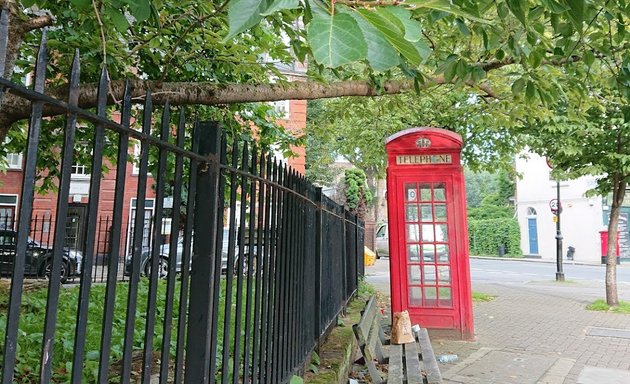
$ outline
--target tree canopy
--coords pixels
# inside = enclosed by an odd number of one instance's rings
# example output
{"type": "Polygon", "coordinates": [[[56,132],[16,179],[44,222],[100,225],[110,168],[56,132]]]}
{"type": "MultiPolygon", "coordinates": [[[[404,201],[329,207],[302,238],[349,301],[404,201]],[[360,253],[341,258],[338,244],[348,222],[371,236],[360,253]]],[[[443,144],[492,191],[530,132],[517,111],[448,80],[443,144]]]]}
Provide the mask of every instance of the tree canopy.
{"type": "MultiPolygon", "coordinates": [[[[219,1],[113,0],[94,2],[87,0],[1,0],[11,11],[10,51],[15,59],[4,71],[19,77],[30,70],[37,37],[31,31],[49,26],[49,44],[56,53],[52,67],[63,72],[74,49],[80,48],[85,61],[84,78],[95,81],[99,63],[107,63],[112,79],[136,78],[134,96],[141,98],[147,87],[152,87],[158,103],[168,98],[171,104],[195,104],[222,105],[241,102],[397,93],[407,90],[419,91],[444,83],[473,87],[482,97],[502,100],[515,95],[533,103],[551,104],[576,93],[587,99],[588,76],[572,76],[596,66],[612,68],[609,83],[627,98],[630,73],[626,35],[629,7],[625,0],[592,0],[587,2],[568,0],[484,0],[478,1],[456,0],[361,1],[355,0],[241,0],[219,1]],[[275,64],[301,61],[313,57],[307,84],[291,85],[284,82],[275,64]],[[495,87],[495,79],[503,79],[509,86],[495,87]],[[332,72],[337,80],[323,81],[332,72]],[[270,73],[274,75],[276,84],[270,84],[270,73]]],[[[6,124],[28,115],[28,106],[7,95],[0,110],[0,137],[6,133],[6,124]]],[[[85,84],[80,102],[85,108],[94,105],[94,85],[85,84]]],[[[50,84],[51,95],[64,96],[63,78],[50,84]]],[[[122,97],[121,82],[113,82],[110,98],[114,101],[122,97]]]]}

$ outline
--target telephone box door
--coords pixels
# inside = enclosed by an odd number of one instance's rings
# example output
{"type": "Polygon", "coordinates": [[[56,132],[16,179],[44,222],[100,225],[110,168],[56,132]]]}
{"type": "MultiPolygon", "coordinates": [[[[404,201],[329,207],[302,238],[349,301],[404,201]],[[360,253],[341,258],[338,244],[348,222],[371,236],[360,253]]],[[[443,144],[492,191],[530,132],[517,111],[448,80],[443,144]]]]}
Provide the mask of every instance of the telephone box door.
{"type": "Polygon", "coordinates": [[[405,255],[400,264],[401,288],[407,288],[406,303],[400,303],[409,310],[410,315],[426,328],[457,328],[458,314],[457,304],[459,300],[457,243],[451,240],[456,238],[452,204],[447,203],[453,193],[453,184],[449,177],[425,177],[421,179],[405,177],[398,183],[401,189],[398,195],[403,197],[404,217],[399,218],[399,254],[405,255]]]}

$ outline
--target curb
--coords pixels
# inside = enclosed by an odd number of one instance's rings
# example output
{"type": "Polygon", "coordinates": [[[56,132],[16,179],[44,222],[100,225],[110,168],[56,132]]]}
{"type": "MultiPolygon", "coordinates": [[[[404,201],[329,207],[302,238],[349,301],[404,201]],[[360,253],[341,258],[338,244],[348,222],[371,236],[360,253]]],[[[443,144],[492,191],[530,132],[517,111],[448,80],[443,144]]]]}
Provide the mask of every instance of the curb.
{"type": "MultiPolygon", "coordinates": [[[[520,257],[522,258],[510,257],[505,257],[483,256],[469,256],[470,259],[492,260],[503,261],[520,261],[525,262],[540,263],[555,264],[556,260],[543,259],[533,258],[528,258],[520,257]]],[[[566,265],[568,264],[573,265],[599,266],[605,267],[605,264],[591,263],[580,262],[564,260],[563,258],[563,264],[566,265]]],[[[625,264],[618,264],[617,267],[621,267],[625,264]]]]}

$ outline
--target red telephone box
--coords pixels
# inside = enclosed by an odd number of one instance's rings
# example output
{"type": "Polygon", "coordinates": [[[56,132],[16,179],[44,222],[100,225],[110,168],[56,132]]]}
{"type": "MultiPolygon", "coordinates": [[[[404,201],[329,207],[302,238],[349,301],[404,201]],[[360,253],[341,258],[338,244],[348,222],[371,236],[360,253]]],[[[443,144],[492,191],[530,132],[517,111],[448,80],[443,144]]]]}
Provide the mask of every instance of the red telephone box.
{"type": "Polygon", "coordinates": [[[459,135],[447,130],[435,128],[411,128],[391,136],[387,139],[386,146],[388,156],[387,185],[392,313],[408,310],[413,324],[432,329],[441,329],[451,336],[466,340],[474,339],[469,263],[464,177],[460,159],[462,140],[459,135]]]}

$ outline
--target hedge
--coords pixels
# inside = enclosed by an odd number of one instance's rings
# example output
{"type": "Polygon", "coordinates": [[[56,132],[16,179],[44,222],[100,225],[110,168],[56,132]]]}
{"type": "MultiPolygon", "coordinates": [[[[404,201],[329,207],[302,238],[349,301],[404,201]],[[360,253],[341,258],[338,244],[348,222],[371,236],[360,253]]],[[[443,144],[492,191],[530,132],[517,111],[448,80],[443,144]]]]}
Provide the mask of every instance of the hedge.
{"type": "Polygon", "coordinates": [[[479,220],[469,219],[468,225],[469,231],[470,255],[498,255],[498,249],[500,245],[505,245],[505,255],[509,257],[516,257],[521,256],[520,243],[520,232],[518,223],[515,218],[498,218],[494,219],[487,219],[479,220]]]}

